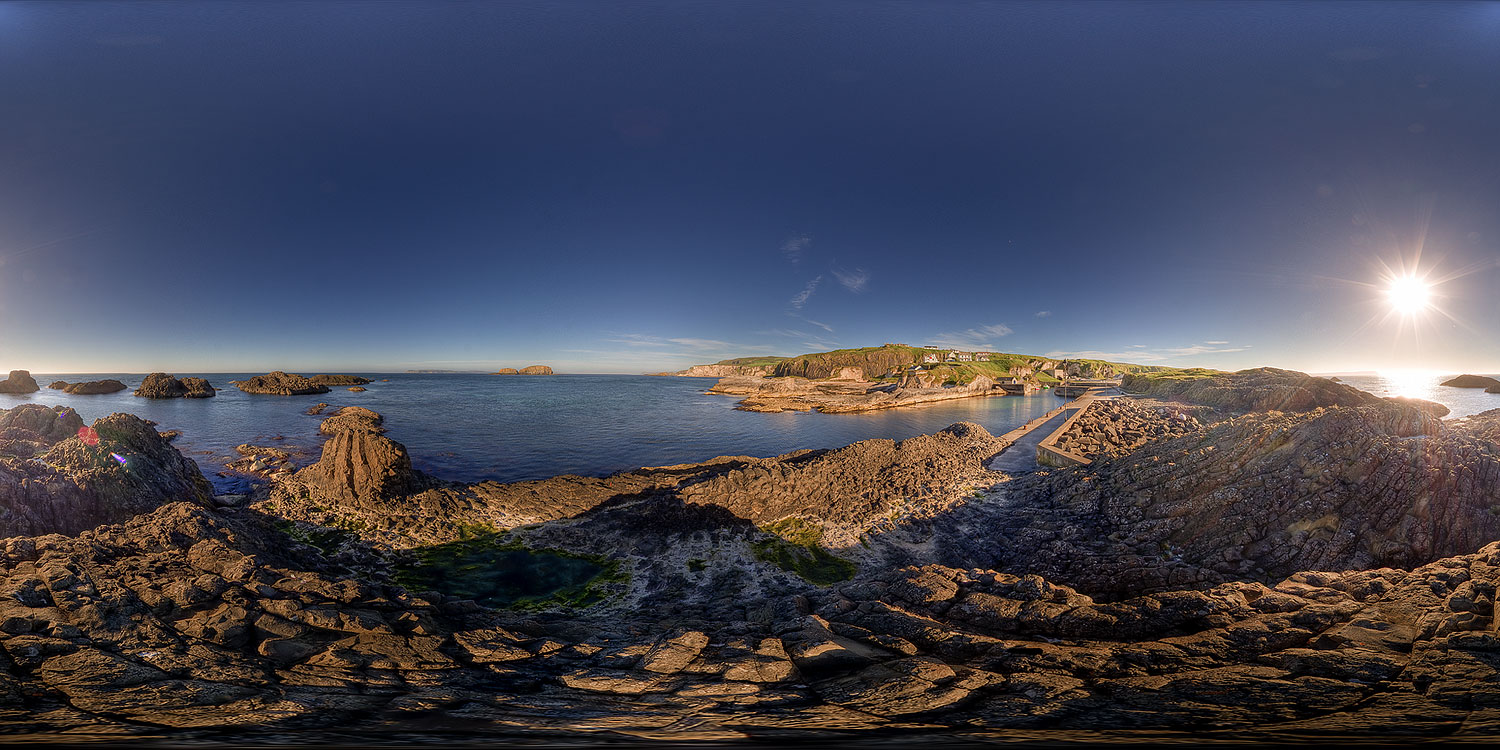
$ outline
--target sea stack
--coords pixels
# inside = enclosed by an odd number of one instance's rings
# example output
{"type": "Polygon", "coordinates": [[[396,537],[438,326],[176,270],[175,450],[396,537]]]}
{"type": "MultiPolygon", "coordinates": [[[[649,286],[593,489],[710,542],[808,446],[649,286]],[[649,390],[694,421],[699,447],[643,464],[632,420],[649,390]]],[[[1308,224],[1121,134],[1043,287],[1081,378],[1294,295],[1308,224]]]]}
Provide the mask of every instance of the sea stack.
{"type": "Polygon", "coordinates": [[[548,366],[544,365],[531,365],[519,369],[511,368],[501,368],[494,373],[498,375],[552,375],[556,373],[548,366]]]}
{"type": "Polygon", "coordinates": [[[41,389],[27,370],[12,370],[6,380],[0,382],[0,393],[23,394],[36,392],[41,389]]]}

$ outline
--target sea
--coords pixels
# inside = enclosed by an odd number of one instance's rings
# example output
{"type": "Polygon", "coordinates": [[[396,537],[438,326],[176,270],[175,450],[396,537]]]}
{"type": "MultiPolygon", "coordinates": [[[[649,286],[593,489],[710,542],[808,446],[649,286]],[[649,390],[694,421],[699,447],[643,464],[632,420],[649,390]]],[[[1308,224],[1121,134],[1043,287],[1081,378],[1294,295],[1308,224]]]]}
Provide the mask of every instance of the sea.
{"type": "MultiPolygon", "coordinates": [[[[1036,395],[965,399],[861,414],[763,413],[735,411],[736,397],[706,394],[715,379],[612,375],[500,376],[486,374],[356,373],[375,380],[358,393],[334,386],[328,394],[293,396],[247,395],[229,384],[255,373],[176,373],[207,378],[219,391],[215,398],[155,400],[132,397],[143,374],[34,374],[43,389],[31,395],[0,394],[0,409],[26,402],[74,407],[87,422],[120,411],[156,421],[159,430],[179,430],[175,446],[196,460],[220,492],[242,491],[245,480],[223,469],[242,443],[288,448],[304,463],[315,460],[322,441],[316,430],[323,417],[305,413],[318,403],[364,406],[385,415],[389,437],[406,445],[416,468],[442,478],[468,482],[491,480],[507,482],[571,474],[598,476],[639,468],[701,461],[723,455],[773,456],[805,448],[833,448],[870,438],[901,439],[934,432],[960,421],[976,422],[997,435],[1039,417],[1063,402],[1048,390],[1036,395]],[[113,378],[128,384],[128,390],[106,395],[71,395],[45,387],[54,380],[83,381],[113,378]]],[[[1457,418],[1500,406],[1500,394],[1438,386],[1442,374],[1343,376],[1344,383],[1381,395],[1415,396],[1447,404],[1457,418]]]]}

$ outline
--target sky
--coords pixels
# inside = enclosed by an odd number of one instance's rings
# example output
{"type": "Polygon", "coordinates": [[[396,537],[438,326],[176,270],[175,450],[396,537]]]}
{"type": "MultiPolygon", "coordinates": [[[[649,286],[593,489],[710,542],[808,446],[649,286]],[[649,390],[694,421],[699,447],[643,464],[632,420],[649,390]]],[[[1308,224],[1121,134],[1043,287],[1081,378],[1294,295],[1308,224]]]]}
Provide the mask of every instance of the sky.
{"type": "Polygon", "coordinates": [[[657,372],[734,356],[783,355],[892,342],[1230,369],[1268,365],[1318,372],[1411,368],[1500,372],[1500,84],[1500,3],[852,2],[625,2],[0,3],[0,367],[46,372],[482,369],[543,363],[563,372],[657,372]],[[1431,310],[1392,316],[1381,278],[1402,267],[1436,282],[1431,310]]]}

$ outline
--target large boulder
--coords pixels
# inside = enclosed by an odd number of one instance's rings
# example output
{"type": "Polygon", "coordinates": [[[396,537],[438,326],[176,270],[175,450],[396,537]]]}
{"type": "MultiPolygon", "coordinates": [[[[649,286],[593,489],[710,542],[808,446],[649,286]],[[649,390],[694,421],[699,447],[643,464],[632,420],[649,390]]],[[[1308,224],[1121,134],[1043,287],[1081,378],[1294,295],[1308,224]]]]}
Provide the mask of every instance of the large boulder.
{"type": "Polygon", "coordinates": [[[41,389],[27,370],[12,370],[6,380],[0,382],[0,393],[19,394],[24,394],[36,392],[41,389]]]}
{"type": "Polygon", "coordinates": [[[135,392],[134,396],[157,399],[178,398],[209,398],[216,396],[216,390],[206,379],[189,377],[180,379],[166,373],[157,372],[147,376],[135,392]]]}
{"type": "Polygon", "coordinates": [[[327,393],[331,389],[304,376],[278,371],[274,371],[265,375],[256,376],[244,381],[231,381],[231,383],[245,393],[268,395],[302,395],[327,393]]]}
{"type": "Polygon", "coordinates": [[[32,461],[17,455],[0,455],[0,537],[54,533],[75,534],[102,524],[119,522],[171,502],[185,501],[208,507],[212,500],[212,488],[194,463],[176,450],[147,422],[129,414],[115,414],[96,420],[92,427],[84,427],[72,409],[47,409],[29,405],[12,410],[0,418],[0,424],[10,424],[9,434],[30,432],[35,443],[51,444],[32,461]]]}
{"type": "Polygon", "coordinates": [[[515,375],[519,374],[519,370],[512,368],[501,368],[493,374],[502,375],[515,375]]]}

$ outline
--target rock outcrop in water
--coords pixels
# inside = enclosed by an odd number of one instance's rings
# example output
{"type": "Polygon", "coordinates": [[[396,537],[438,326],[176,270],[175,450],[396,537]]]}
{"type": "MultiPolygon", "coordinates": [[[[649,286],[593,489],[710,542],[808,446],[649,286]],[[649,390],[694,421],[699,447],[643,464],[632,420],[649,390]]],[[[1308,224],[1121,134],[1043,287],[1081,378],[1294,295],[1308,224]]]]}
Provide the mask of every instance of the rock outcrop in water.
{"type": "Polygon", "coordinates": [[[549,366],[541,365],[531,365],[520,369],[519,374],[524,375],[551,375],[555,374],[553,370],[549,366]]]}
{"type": "Polygon", "coordinates": [[[12,370],[6,379],[0,382],[0,393],[11,394],[24,394],[36,392],[41,389],[27,370],[12,370]]]}
{"type": "Polygon", "coordinates": [[[361,386],[374,382],[370,379],[358,376],[349,375],[327,374],[320,374],[309,378],[312,382],[320,385],[331,386],[361,386]]]}
{"type": "Polygon", "coordinates": [[[264,375],[256,376],[244,381],[231,381],[231,383],[244,392],[253,394],[290,396],[327,393],[330,389],[325,385],[320,384],[304,376],[277,371],[264,375]]]}
{"type": "Polygon", "coordinates": [[[75,534],[101,524],[119,522],[171,502],[187,501],[207,505],[213,490],[193,462],[180,454],[148,423],[130,414],[116,414],[97,420],[87,428],[71,409],[23,405],[0,415],[0,477],[0,537],[54,533],[75,534]]]}
{"type": "Polygon", "coordinates": [[[210,398],[216,396],[217,391],[206,379],[190,377],[180,379],[166,373],[157,372],[149,374],[133,394],[138,397],[158,399],[179,398],[210,398]]]}
{"type": "Polygon", "coordinates": [[[89,395],[114,393],[125,390],[127,386],[120,381],[112,379],[71,383],[62,380],[51,382],[47,388],[59,390],[72,395],[89,395]]]}
{"type": "Polygon", "coordinates": [[[1441,386],[1464,388],[1483,388],[1487,389],[1500,387],[1500,380],[1491,377],[1468,374],[1464,374],[1448,380],[1440,384],[1441,386]]]}

